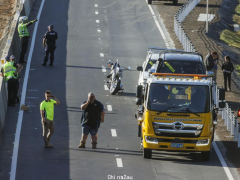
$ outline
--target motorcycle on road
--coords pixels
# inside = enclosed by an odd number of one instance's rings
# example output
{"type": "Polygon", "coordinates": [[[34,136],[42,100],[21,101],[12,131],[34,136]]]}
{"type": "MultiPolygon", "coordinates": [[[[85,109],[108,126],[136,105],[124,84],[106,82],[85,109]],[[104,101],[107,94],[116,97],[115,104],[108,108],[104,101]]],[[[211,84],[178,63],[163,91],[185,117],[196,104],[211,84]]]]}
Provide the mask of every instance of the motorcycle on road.
{"type": "Polygon", "coordinates": [[[118,60],[117,58],[117,60],[114,64],[110,59],[107,64],[110,68],[111,66],[111,71],[110,75],[107,76],[108,79],[109,77],[109,81],[107,82],[107,86],[109,90],[110,94],[115,95],[117,92],[122,91],[122,94],[124,89],[123,88],[122,81],[123,71],[126,70],[131,70],[131,69],[130,65],[128,68],[122,67],[121,68],[118,60]]]}

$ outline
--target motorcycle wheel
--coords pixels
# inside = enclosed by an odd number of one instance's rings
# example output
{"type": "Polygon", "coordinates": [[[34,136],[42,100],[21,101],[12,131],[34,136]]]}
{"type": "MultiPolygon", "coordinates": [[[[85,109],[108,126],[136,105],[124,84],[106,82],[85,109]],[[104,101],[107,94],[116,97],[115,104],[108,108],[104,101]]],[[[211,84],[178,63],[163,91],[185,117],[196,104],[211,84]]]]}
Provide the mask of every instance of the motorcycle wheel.
{"type": "Polygon", "coordinates": [[[121,84],[120,80],[114,80],[113,85],[113,87],[111,84],[110,89],[111,90],[109,90],[111,95],[115,95],[120,89],[120,84],[121,84]]]}

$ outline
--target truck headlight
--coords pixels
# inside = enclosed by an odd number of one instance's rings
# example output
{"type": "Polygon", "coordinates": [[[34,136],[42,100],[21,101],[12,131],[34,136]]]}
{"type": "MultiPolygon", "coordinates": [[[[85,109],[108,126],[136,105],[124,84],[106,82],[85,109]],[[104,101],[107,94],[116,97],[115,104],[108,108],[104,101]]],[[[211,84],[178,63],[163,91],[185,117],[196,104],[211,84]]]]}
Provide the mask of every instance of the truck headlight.
{"type": "Polygon", "coordinates": [[[197,130],[195,133],[196,136],[200,134],[201,132],[201,130],[197,130]]]}
{"type": "Polygon", "coordinates": [[[203,124],[201,124],[193,126],[198,130],[201,130],[203,128],[203,124]]]}
{"type": "Polygon", "coordinates": [[[203,140],[198,140],[196,144],[197,145],[208,145],[209,143],[209,139],[205,139],[203,140]]]}
{"type": "Polygon", "coordinates": [[[145,136],[145,141],[149,143],[151,143],[158,144],[158,140],[155,138],[147,136],[145,136]]]}

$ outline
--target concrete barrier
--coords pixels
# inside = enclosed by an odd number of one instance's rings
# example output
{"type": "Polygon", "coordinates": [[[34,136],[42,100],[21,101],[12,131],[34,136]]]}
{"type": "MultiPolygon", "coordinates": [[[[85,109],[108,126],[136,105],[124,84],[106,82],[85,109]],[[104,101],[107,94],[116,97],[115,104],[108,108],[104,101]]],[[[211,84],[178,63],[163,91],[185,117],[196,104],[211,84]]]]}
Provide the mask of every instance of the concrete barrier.
{"type": "MultiPolygon", "coordinates": [[[[12,23],[10,27],[10,31],[6,42],[5,48],[3,49],[3,53],[1,58],[2,62],[5,62],[5,56],[10,55],[14,54],[17,58],[19,56],[21,48],[20,37],[19,39],[17,27],[18,25],[18,20],[20,16],[29,16],[30,13],[34,2],[36,0],[20,0],[20,4],[21,5],[17,6],[15,15],[14,15],[12,23]]],[[[1,141],[1,136],[5,123],[6,119],[7,107],[7,83],[4,82],[2,77],[0,77],[0,139],[1,141]]],[[[1,68],[3,63],[0,63],[0,68],[1,68]]]]}

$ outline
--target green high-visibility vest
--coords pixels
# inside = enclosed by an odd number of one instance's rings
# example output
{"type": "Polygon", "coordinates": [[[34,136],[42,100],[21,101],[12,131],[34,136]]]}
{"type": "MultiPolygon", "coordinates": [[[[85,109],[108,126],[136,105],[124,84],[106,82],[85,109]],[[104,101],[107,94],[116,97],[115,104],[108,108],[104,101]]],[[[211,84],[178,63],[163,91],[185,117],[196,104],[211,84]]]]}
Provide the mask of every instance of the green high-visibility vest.
{"type": "Polygon", "coordinates": [[[11,62],[7,62],[3,65],[2,69],[3,67],[3,72],[5,81],[7,81],[12,78],[17,79],[14,75],[14,74],[16,70],[16,67],[15,70],[13,64],[15,63],[11,62]]]}
{"type": "MultiPolygon", "coordinates": [[[[13,66],[13,69],[16,73],[17,68],[13,66]]],[[[17,80],[18,77],[18,72],[16,76],[14,75],[17,80]]],[[[12,62],[13,64],[14,66],[14,62],[12,62]]]]}
{"type": "Polygon", "coordinates": [[[18,25],[18,30],[20,38],[21,37],[29,36],[29,33],[27,27],[26,28],[27,23],[25,24],[21,23],[18,25]]]}

